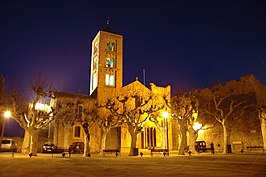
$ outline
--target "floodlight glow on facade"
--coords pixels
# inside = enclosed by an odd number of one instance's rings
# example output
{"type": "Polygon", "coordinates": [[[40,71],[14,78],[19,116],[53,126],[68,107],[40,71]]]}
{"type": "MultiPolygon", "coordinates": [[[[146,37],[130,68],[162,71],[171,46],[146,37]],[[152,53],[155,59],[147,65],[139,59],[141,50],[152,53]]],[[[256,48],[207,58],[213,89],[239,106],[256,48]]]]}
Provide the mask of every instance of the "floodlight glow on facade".
{"type": "Polygon", "coordinates": [[[166,111],[165,110],[162,114],[163,119],[164,118],[168,118],[169,117],[169,113],[166,111]]]}
{"type": "Polygon", "coordinates": [[[200,129],[201,129],[202,126],[203,125],[197,122],[193,125],[193,129],[196,131],[200,129]]]}

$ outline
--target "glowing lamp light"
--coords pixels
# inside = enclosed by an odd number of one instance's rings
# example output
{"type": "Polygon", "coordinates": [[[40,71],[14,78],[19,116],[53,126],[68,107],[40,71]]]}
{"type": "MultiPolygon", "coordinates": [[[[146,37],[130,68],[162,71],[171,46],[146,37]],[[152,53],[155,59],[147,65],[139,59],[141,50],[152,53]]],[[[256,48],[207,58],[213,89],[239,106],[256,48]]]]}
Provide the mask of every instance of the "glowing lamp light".
{"type": "MultiPolygon", "coordinates": [[[[35,108],[37,110],[48,112],[52,111],[51,110],[51,107],[48,105],[40,103],[36,103],[35,108]]],[[[32,105],[31,106],[32,108],[32,105]]]]}
{"type": "Polygon", "coordinates": [[[45,105],[40,103],[36,103],[35,108],[37,110],[45,110],[45,105]]]}
{"type": "Polygon", "coordinates": [[[162,114],[163,119],[164,118],[168,118],[169,117],[169,113],[166,111],[165,110],[162,114]]]}
{"type": "Polygon", "coordinates": [[[195,131],[199,130],[202,126],[202,124],[200,124],[197,122],[193,125],[193,128],[195,131]]]}
{"type": "Polygon", "coordinates": [[[9,111],[5,111],[4,114],[5,119],[6,118],[10,118],[11,116],[11,112],[9,111]]]}

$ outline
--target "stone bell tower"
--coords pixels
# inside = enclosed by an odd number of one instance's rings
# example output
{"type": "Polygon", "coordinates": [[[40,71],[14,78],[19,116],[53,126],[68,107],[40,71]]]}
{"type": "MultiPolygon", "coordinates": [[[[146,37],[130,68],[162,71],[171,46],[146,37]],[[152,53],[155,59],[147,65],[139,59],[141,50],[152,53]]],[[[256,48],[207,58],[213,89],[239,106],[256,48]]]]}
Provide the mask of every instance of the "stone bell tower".
{"type": "Polygon", "coordinates": [[[92,43],[91,65],[90,86],[90,96],[94,97],[99,101],[103,101],[117,94],[117,92],[121,89],[122,85],[123,63],[123,36],[115,32],[111,29],[109,25],[109,20],[106,26],[98,32],[92,43]]]}

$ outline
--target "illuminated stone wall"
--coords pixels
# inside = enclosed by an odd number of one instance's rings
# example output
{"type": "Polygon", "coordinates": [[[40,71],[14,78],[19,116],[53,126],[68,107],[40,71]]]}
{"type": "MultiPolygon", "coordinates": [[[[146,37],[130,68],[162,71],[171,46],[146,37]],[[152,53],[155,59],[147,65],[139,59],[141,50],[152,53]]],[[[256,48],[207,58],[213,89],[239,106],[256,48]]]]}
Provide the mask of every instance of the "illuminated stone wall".
{"type": "MultiPolygon", "coordinates": [[[[232,124],[231,141],[232,150],[239,153],[239,149],[244,148],[242,149],[246,150],[246,146],[263,146],[262,131],[261,133],[260,121],[258,117],[258,113],[256,111],[255,107],[247,110],[242,117],[238,119],[232,124]],[[239,145],[238,146],[239,142],[243,142],[243,146],[239,145]]],[[[247,95],[247,99],[251,96],[255,97],[255,104],[262,105],[266,105],[266,87],[252,75],[248,75],[243,77],[239,80],[230,81],[226,83],[234,86],[235,90],[239,90],[239,92],[245,92],[247,95]]],[[[214,128],[199,132],[199,136],[197,140],[203,140],[207,142],[207,146],[209,146],[212,141],[217,149],[219,143],[223,148],[223,130],[221,124],[217,122],[214,128]]],[[[208,119],[208,123],[212,123],[217,121],[210,117],[208,119]]]]}
{"type": "MultiPolygon", "coordinates": [[[[56,116],[52,126],[49,128],[52,128],[51,132],[53,132],[53,137],[51,141],[53,142],[60,148],[68,149],[70,145],[74,142],[84,142],[84,134],[81,122],[77,121],[75,121],[73,126],[70,125],[68,128],[64,128],[63,123],[62,117],[58,116],[56,116]],[[80,132],[80,137],[75,137],[74,134],[74,130],[76,126],[79,126],[81,131],[80,132]],[[64,137],[67,133],[69,137],[64,137]]],[[[55,99],[51,101],[53,103],[53,107],[56,109],[58,102],[69,103],[74,103],[78,101],[80,102],[80,107],[81,105],[83,109],[90,106],[92,104],[94,104],[94,100],[90,98],[86,95],[75,94],[62,92],[55,92],[54,95],[55,95],[55,99]]],[[[91,140],[90,144],[92,153],[93,152],[99,152],[100,136],[100,130],[98,126],[94,124],[91,128],[91,140]]],[[[74,119],[71,117],[69,117],[69,119],[74,119]]],[[[81,115],[84,116],[84,114],[81,115]]]]}
{"type": "MultiPolygon", "coordinates": [[[[233,144],[238,144],[235,142],[243,142],[243,146],[245,150],[247,145],[248,146],[258,146],[258,145],[262,146],[263,144],[262,137],[259,120],[258,119],[255,114],[252,116],[245,116],[239,120],[235,122],[233,126],[232,125],[231,140],[230,142],[233,150],[238,148],[239,146],[233,144]]],[[[209,147],[211,142],[213,142],[216,149],[218,148],[218,144],[220,144],[222,148],[223,146],[223,131],[222,127],[218,122],[215,127],[211,129],[205,130],[200,130],[199,134],[198,141],[202,140],[206,141],[208,147],[209,147]]]]}
{"type": "MultiPolygon", "coordinates": [[[[122,96],[128,96],[132,95],[137,94],[147,99],[150,96],[152,96],[152,100],[150,100],[146,106],[146,108],[148,108],[152,105],[156,105],[158,107],[162,107],[163,105],[165,106],[162,110],[158,111],[158,117],[157,117],[160,123],[160,127],[158,127],[152,122],[148,120],[145,124],[140,134],[138,134],[137,148],[142,149],[146,149],[151,148],[148,146],[147,139],[147,130],[153,131],[153,135],[156,142],[156,147],[159,148],[164,148],[166,147],[165,134],[165,126],[164,119],[160,116],[163,111],[168,111],[170,116],[170,110],[166,108],[165,102],[163,97],[166,96],[167,99],[170,99],[171,94],[171,90],[170,86],[164,87],[159,87],[152,83],[150,84],[150,88],[148,88],[141,83],[137,80],[125,86],[121,89],[120,94],[122,96]]],[[[130,145],[131,141],[131,137],[128,131],[126,126],[122,126],[121,137],[121,148],[123,152],[129,152],[130,145]]],[[[169,121],[168,128],[169,144],[169,148],[172,149],[172,125],[170,119],[169,121]]],[[[129,101],[131,101],[133,108],[135,103],[133,99],[129,101]]]]}

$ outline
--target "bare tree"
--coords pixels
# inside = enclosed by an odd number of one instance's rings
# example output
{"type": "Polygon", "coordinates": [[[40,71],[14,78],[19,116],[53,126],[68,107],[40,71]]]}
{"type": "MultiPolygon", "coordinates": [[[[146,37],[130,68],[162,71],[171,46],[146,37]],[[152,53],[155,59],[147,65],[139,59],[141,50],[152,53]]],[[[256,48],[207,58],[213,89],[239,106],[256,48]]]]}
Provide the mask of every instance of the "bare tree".
{"type": "Polygon", "coordinates": [[[84,157],[90,156],[90,130],[93,125],[97,122],[99,118],[98,114],[98,110],[96,102],[98,101],[91,99],[87,96],[82,95],[65,93],[61,92],[55,92],[53,93],[55,100],[56,98],[56,112],[57,110],[56,118],[61,121],[64,128],[64,146],[67,147],[69,146],[69,134],[70,130],[69,129],[73,126],[75,122],[79,122],[82,126],[84,135],[84,145],[85,143],[84,152],[84,157]]]}
{"type": "Polygon", "coordinates": [[[191,116],[187,117],[189,118],[188,123],[189,142],[189,149],[191,153],[196,153],[195,144],[198,137],[198,132],[203,128],[202,126],[200,127],[195,128],[194,126],[197,124],[198,114],[199,114],[198,105],[198,100],[196,99],[194,103],[191,99],[191,101],[192,109],[191,116]]]}
{"type": "Polygon", "coordinates": [[[90,149],[90,137],[91,139],[90,129],[97,121],[99,118],[98,110],[96,104],[94,103],[95,104],[91,104],[84,109],[83,110],[84,118],[83,116],[82,120],[81,120],[84,133],[84,144],[85,144],[83,157],[89,157],[91,156],[90,149]]]}
{"type": "MultiPolygon", "coordinates": [[[[0,75],[0,112],[2,113],[4,110],[6,106],[5,101],[6,103],[6,98],[5,85],[5,81],[4,77],[0,75]]],[[[2,117],[3,116],[0,116],[0,121],[2,117]]]]}
{"type": "Polygon", "coordinates": [[[97,123],[101,130],[101,137],[100,148],[100,152],[103,153],[103,151],[105,148],[106,142],[106,138],[108,133],[111,129],[116,127],[121,126],[121,117],[119,116],[114,115],[109,113],[105,113],[101,112],[100,116],[99,114],[99,120],[98,118],[97,123]]]}
{"type": "Polygon", "coordinates": [[[72,99],[70,100],[72,101],[67,101],[58,99],[56,103],[56,114],[55,118],[56,120],[60,120],[62,123],[64,131],[64,148],[68,148],[70,144],[69,139],[70,134],[68,133],[70,132],[69,129],[73,126],[74,122],[78,119],[78,107],[81,102],[76,98],[72,99]]]}
{"type": "MultiPolygon", "coordinates": [[[[187,147],[187,131],[190,130],[190,133],[194,135],[195,132],[193,130],[193,125],[196,121],[197,117],[193,116],[196,115],[198,110],[197,111],[197,106],[196,102],[192,100],[190,94],[181,94],[171,98],[171,102],[170,102],[166,99],[165,99],[167,106],[171,109],[172,115],[172,117],[178,121],[180,127],[180,131],[181,141],[179,145],[179,155],[184,155],[187,147]]],[[[192,145],[191,150],[195,149],[194,147],[195,143],[192,143],[192,145]]]]}
{"type": "Polygon", "coordinates": [[[5,80],[3,76],[1,74],[0,76],[0,100],[2,101],[3,98],[5,94],[5,80]]]}
{"type": "Polygon", "coordinates": [[[212,116],[216,121],[222,125],[223,129],[223,135],[224,139],[223,148],[223,154],[227,154],[229,150],[228,146],[230,146],[230,137],[232,129],[233,122],[242,117],[245,112],[246,109],[252,105],[252,101],[247,99],[248,98],[244,95],[246,94],[240,94],[242,93],[235,90],[234,91],[230,85],[217,85],[212,89],[204,92],[205,99],[209,99],[209,101],[204,100],[206,101],[204,102],[208,104],[202,104],[204,105],[201,110],[202,111],[212,116]]]}
{"type": "Polygon", "coordinates": [[[48,82],[45,78],[40,78],[36,80],[36,82],[32,84],[32,90],[34,94],[32,102],[33,103],[29,105],[30,102],[21,99],[22,97],[21,93],[16,90],[14,90],[11,99],[12,97],[12,117],[19,123],[21,127],[25,129],[25,134],[24,141],[22,149],[24,149],[23,153],[28,152],[32,152],[32,155],[37,155],[37,146],[39,131],[53,120],[53,116],[54,110],[52,107],[50,110],[46,110],[40,109],[38,107],[39,101],[46,98],[51,96],[50,91],[52,86],[48,82]],[[28,146],[29,144],[29,151],[28,151],[28,147],[24,147],[24,146],[28,146]]]}
{"type": "Polygon", "coordinates": [[[160,108],[152,105],[148,105],[149,101],[153,98],[151,96],[145,99],[145,98],[136,93],[131,94],[133,95],[127,96],[121,97],[117,97],[117,101],[120,103],[111,102],[111,100],[109,100],[106,104],[106,108],[110,110],[113,115],[117,116],[122,118],[122,122],[124,122],[127,126],[129,132],[131,136],[131,145],[129,155],[134,155],[134,150],[136,147],[137,140],[137,136],[141,131],[147,120],[151,119],[153,113],[157,112],[160,108]],[[119,109],[119,103],[123,106],[119,109]]]}
{"type": "Polygon", "coordinates": [[[261,129],[263,140],[264,149],[266,149],[266,127],[265,129],[266,125],[266,107],[265,105],[258,108],[258,116],[260,120],[261,129]]]}
{"type": "Polygon", "coordinates": [[[64,128],[64,147],[69,147],[69,130],[73,125],[76,121],[81,123],[85,137],[84,141],[85,143],[85,151],[84,156],[89,156],[90,152],[90,129],[94,124],[98,125],[101,129],[101,138],[100,151],[102,152],[105,148],[106,136],[110,129],[116,126],[118,121],[118,117],[106,112],[108,110],[99,110],[99,108],[103,108],[101,106],[97,107],[97,101],[84,96],[60,92],[54,92],[54,97],[56,100],[56,119],[60,120],[64,128]]]}

